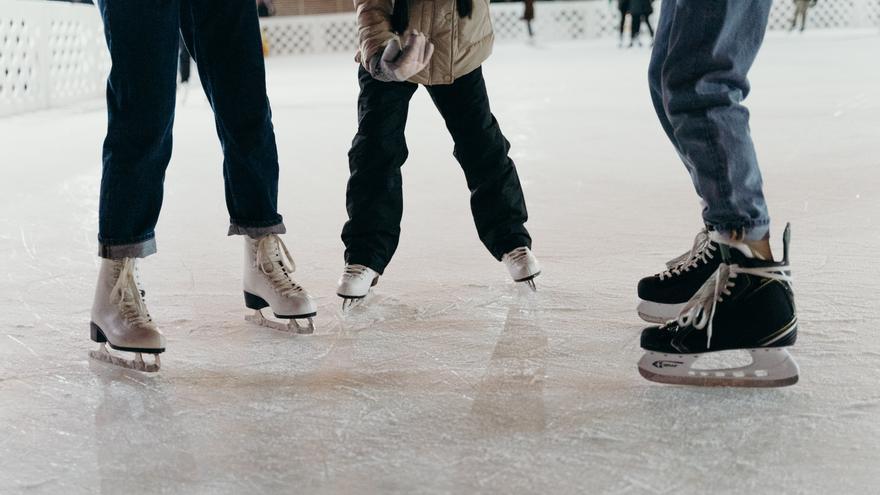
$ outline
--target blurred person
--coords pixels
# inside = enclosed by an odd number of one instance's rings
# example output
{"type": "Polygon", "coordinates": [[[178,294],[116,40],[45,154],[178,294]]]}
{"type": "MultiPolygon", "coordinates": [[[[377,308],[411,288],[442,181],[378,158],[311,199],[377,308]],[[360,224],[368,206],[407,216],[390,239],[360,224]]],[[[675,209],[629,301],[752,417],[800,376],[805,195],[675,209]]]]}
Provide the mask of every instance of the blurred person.
{"type": "MultiPolygon", "coordinates": [[[[102,345],[91,357],[143,371],[159,370],[158,354],[165,351],[165,338],[148,312],[138,274],[138,260],[156,252],[155,228],[161,209],[166,168],[171,157],[180,36],[195,61],[203,87],[214,112],[216,128],[224,153],[223,172],[229,221],[228,235],[244,236],[243,282],[245,305],[257,313],[268,306],[278,318],[310,320],[317,308],[308,294],[292,277],[295,264],[280,237],[286,230],[277,208],[278,158],[266,86],[257,12],[251,0],[169,0],[155,3],[124,0],[98,0],[112,63],[107,86],[108,127],[103,149],[103,172],[100,189],[98,242],[101,262],[90,323],[91,338],[102,345]],[[114,350],[135,353],[133,360],[108,351],[107,345],[114,350]],[[144,363],[143,353],[157,356],[152,364],[144,363]]],[[[268,324],[260,315],[248,318],[259,323],[268,324]]]]}
{"type": "Polygon", "coordinates": [[[797,317],[791,281],[789,255],[790,230],[787,225],[783,234],[783,258],[776,262],[770,244],[770,219],[763,189],[763,181],[749,127],[749,113],[742,103],[750,91],[748,74],[763,42],[773,0],[664,0],[649,70],[650,94],[662,126],[687,169],[703,205],[702,218],[705,227],[696,238],[690,251],[666,264],[667,269],[638,283],[639,315],[646,321],[663,324],[644,329],[640,344],[646,352],[639,364],[640,374],[652,381],[695,385],[769,387],[790,385],[798,381],[798,367],[786,350],[797,340],[797,317]],[[752,361],[747,366],[713,369],[695,369],[694,364],[701,355],[727,350],[746,350],[752,361]]]}
{"type": "Polygon", "coordinates": [[[649,17],[653,14],[653,0],[630,0],[631,28],[631,35],[630,48],[635,44],[642,45],[640,39],[642,22],[645,23],[652,39],[654,38],[654,30],[649,17]]]}
{"type": "Polygon", "coordinates": [[[494,41],[488,0],[355,0],[359,35],[359,70],[358,129],[349,152],[350,175],[346,195],[348,218],[341,235],[345,248],[345,266],[337,290],[345,308],[364,298],[386,269],[398,246],[403,206],[401,167],[409,156],[404,133],[411,98],[421,85],[425,87],[444,120],[455,144],[453,155],[462,167],[471,196],[471,208],[479,237],[494,258],[504,263],[514,281],[526,283],[534,289],[534,278],[541,273],[537,260],[530,250],[532,240],[525,226],[528,217],[524,196],[514,162],[509,156],[510,146],[491,111],[481,65],[491,54],[494,41]]]}
{"type": "Polygon", "coordinates": [[[798,20],[801,22],[800,31],[804,32],[807,18],[807,14],[809,9],[816,6],[818,0],[794,0],[795,6],[795,13],[792,22],[790,31],[796,28],[798,20]]]}
{"type": "Polygon", "coordinates": [[[277,10],[272,0],[256,0],[256,3],[259,17],[267,17],[276,16],[277,10]]]}
{"type": "Polygon", "coordinates": [[[528,33],[530,40],[534,38],[534,34],[532,24],[532,22],[535,18],[534,0],[524,0],[524,13],[522,18],[526,23],[528,33]]]}
{"type": "Polygon", "coordinates": [[[630,0],[618,0],[618,9],[620,13],[619,32],[619,42],[618,46],[621,47],[624,45],[624,41],[626,21],[627,16],[630,12],[630,0]]]}

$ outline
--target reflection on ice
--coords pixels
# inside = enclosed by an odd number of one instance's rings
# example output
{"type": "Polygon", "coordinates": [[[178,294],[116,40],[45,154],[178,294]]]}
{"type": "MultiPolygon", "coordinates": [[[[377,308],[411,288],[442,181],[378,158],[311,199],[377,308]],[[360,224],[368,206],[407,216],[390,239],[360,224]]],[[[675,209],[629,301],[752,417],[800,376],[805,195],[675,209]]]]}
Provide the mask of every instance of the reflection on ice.
{"type": "Polygon", "coordinates": [[[778,390],[712,390],[650,384],[638,375],[640,321],[634,312],[636,280],[685,248],[700,222],[687,174],[655,121],[644,85],[648,51],[618,51],[610,42],[577,42],[541,47],[501,46],[486,68],[494,109],[508,134],[529,204],[530,228],[543,269],[537,293],[511,283],[504,267],[485,252],[473,228],[467,191],[446,130],[424,91],[415,94],[407,133],[410,158],[404,169],[406,212],[397,256],[366,303],[343,315],[334,287],[344,260],[338,234],[345,219],[346,153],[355,131],[356,67],[346,55],[269,60],[269,82],[282,165],[280,207],[290,232],[284,238],[296,260],[297,278],[317,299],[316,331],[311,336],[281,333],[245,322],[241,293],[241,240],[227,238],[220,155],[209,105],[195,92],[176,114],[174,158],[168,170],[164,208],[158,230],[159,255],[145,260],[142,271],[152,315],[168,338],[160,372],[149,375],[89,360],[89,310],[97,271],[95,233],[101,138],[107,127],[104,111],[54,111],[0,120],[0,493],[564,493],[867,493],[877,483],[880,402],[875,391],[880,345],[875,326],[880,315],[869,295],[879,293],[876,227],[880,98],[880,65],[863,63],[880,51],[877,33],[772,35],[754,71],[753,122],[773,216],[798,228],[795,269],[801,338],[792,352],[804,371],[798,385],[778,390]],[[832,117],[843,104],[846,119],[832,117]]]}

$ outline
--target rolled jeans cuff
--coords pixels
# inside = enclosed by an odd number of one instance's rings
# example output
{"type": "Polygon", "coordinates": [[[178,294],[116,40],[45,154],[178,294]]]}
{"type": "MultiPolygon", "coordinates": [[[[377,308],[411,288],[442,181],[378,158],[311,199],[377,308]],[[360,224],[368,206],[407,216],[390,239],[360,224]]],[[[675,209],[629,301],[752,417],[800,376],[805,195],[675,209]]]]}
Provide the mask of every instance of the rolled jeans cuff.
{"type": "Polygon", "coordinates": [[[280,222],[273,225],[267,226],[245,227],[231,222],[229,227],[228,234],[229,236],[238,235],[245,235],[255,239],[262,237],[269,234],[286,234],[286,228],[283,222],[280,222]]]}
{"type": "Polygon", "coordinates": [[[769,238],[770,230],[770,224],[769,220],[765,222],[757,222],[753,224],[744,226],[718,225],[707,225],[708,229],[716,231],[723,239],[733,242],[754,241],[764,240],[769,238]]]}
{"type": "Polygon", "coordinates": [[[157,252],[155,236],[140,242],[128,244],[113,245],[100,243],[98,257],[117,260],[127,258],[144,258],[157,252]]]}

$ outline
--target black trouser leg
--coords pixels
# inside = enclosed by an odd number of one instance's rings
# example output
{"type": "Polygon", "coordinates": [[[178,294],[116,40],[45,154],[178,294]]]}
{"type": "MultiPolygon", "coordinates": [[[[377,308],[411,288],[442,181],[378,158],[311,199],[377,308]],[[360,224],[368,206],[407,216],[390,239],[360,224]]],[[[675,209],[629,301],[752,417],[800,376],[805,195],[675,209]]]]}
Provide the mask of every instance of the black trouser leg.
{"type": "Polygon", "coordinates": [[[631,18],[632,25],[631,28],[631,41],[634,42],[638,41],[639,36],[641,27],[641,21],[642,15],[632,15],[631,18]]]}
{"type": "Polygon", "coordinates": [[[471,208],[479,237],[494,257],[500,260],[504,253],[521,246],[531,246],[531,239],[524,225],[528,217],[524,196],[514,163],[508,155],[510,146],[491,111],[482,70],[479,68],[450,85],[432,86],[427,88],[436,106],[443,117],[455,143],[454,155],[463,169],[471,195],[471,208]]]}
{"type": "Polygon", "coordinates": [[[349,156],[350,175],[346,195],[346,206],[349,218],[343,227],[342,238],[346,248],[345,263],[365,265],[381,274],[389,263],[398,246],[403,206],[401,168],[408,155],[404,132],[408,114],[409,103],[418,86],[411,83],[388,83],[375,80],[362,66],[359,71],[360,96],[358,102],[358,130],[353,140],[349,156]]]}

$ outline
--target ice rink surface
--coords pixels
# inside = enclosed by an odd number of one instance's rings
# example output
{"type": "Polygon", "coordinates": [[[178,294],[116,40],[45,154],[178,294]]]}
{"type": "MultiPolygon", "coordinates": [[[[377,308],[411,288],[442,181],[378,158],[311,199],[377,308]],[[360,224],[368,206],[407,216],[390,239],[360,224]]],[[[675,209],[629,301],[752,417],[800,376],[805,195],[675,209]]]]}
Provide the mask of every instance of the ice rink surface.
{"type": "Polygon", "coordinates": [[[195,87],[178,110],[174,157],[168,172],[165,205],[158,229],[159,254],[142,263],[148,306],[169,340],[160,374],[148,375],[89,362],[88,320],[96,273],[97,195],[105,117],[102,103],[0,119],[0,493],[713,493],[875,493],[880,479],[880,344],[877,299],[880,288],[880,34],[862,32],[771,35],[753,73],[753,125],[777,236],[786,220],[793,223],[792,253],[802,333],[793,354],[801,366],[801,382],[794,387],[768,390],[703,389],[655,385],[637,375],[641,323],[635,313],[635,282],[688,248],[700,225],[700,210],[687,175],[657,124],[646,91],[647,50],[617,50],[611,40],[497,48],[485,71],[496,114],[512,145],[531,213],[529,225],[544,271],[534,295],[515,287],[478,241],[470,216],[467,190],[442,121],[423,90],[415,96],[408,131],[411,156],[404,169],[406,211],[399,251],[367,306],[343,317],[333,289],[343,265],[339,232],[343,222],[348,146],[355,130],[356,68],[349,54],[269,60],[269,81],[282,167],[280,204],[289,232],[285,238],[298,264],[297,279],[319,299],[318,331],[312,336],[293,336],[246,324],[240,289],[242,239],[227,237],[219,148],[209,107],[195,87]]]}

